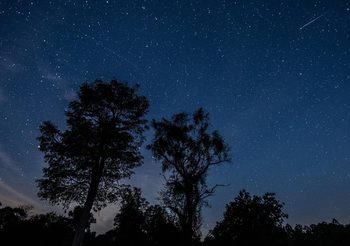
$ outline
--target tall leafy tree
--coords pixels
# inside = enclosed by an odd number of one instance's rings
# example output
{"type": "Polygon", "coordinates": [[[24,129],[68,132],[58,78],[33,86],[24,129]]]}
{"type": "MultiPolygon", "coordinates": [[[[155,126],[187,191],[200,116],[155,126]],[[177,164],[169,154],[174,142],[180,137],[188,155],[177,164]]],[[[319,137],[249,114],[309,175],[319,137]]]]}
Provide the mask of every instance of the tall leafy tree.
{"type": "Polygon", "coordinates": [[[73,242],[73,246],[81,246],[85,229],[92,209],[98,210],[109,202],[113,202],[119,198],[122,186],[118,183],[121,179],[130,177],[132,169],[142,164],[142,157],[140,153],[140,146],[144,139],[143,134],[147,123],[144,117],[148,109],[148,102],[146,98],[137,94],[138,86],[131,87],[114,79],[108,83],[98,80],[91,84],[84,83],[80,88],[77,99],[70,102],[69,107],[65,114],[67,126],[65,130],[61,131],[52,123],[48,121],[43,123],[40,128],[41,135],[38,139],[40,143],[40,150],[45,154],[45,160],[49,165],[43,169],[43,178],[38,179],[39,197],[49,200],[52,204],[61,204],[65,206],[76,204],[83,206],[73,242]]]}
{"type": "Polygon", "coordinates": [[[176,215],[179,225],[183,233],[185,243],[189,246],[198,235],[200,223],[200,214],[201,208],[206,202],[206,198],[214,193],[216,186],[209,187],[206,180],[210,167],[224,163],[229,161],[229,151],[226,143],[217,131],[211,132],[209,128],[209,116],[201,107],[191,115],[184,113],[176,114],[170,119],[153,120],[152,124],[155,134],[153,141],[148,147],[152,152],[155,159],[161,161],[162,165],[162,169],[165,174],[166,180],[166,186],[162,195],[164,204],[176,215]]]}

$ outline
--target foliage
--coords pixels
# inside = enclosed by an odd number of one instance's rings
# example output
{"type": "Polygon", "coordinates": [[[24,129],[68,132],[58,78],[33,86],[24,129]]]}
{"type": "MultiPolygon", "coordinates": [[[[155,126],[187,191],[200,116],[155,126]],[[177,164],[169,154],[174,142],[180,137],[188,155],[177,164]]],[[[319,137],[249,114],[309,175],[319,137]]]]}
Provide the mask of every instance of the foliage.
{"type": "Polygon", "coordinates": [[[283,203],[280,203],[275,197],[275,193],[266,193],[262,196],[251,196],[247,191],[242,190],[236,198],[226,206],[226,209],[223,220],[217,223],[207,239],[209,241],[214,241],[218,245],[228,245],[232,244],[239,245],[247,245],[265,242],[271,245],[278,244],[285,236],[282,224],[287,215],[282,211],[283,203]]]}
{"type": "Polygon", "coordinates": [[[98,80],[91,84],[83,84],[78,93],[78,99],[71,102],[66,113],[67,121],[67,128],[63,132],[50,122],[45,122],[40,126],[41,135],[38,139],[40,143],[40,150],[45,154],[45,160],[50,166],[43,168],[44,177],[38,180],[39,197],[49,200],[52,204],[61,204],[67,207],[70,203],[82,205],[82,210],[73,245],[81,245],[84,232],[92,208],[99,209],[108,203],[116,201],[122,191],[119,181],[124,178],[130,177],[132,169],[142,164],[142,157],[140,153],[140,147],[144,139],[143,133],[146,128],[146,121],[144,117],[148,108],[148,102],[145,97],[137,95],[138,86],[131,87],[116,80],[106,83],[98,80]]]}
{"type": "Polygon", "coordinates": [[[181,245],[181,234],[177,227],[173,218],[169,214],[166,209],[158,205],[154,205],[148,207],[145,213],[145,223],[144,227],[146,231],[147,242],[149,242],[149,245],[163,245],[174,246],[181,245]]]}
{"type": "Polygon", "coordinates": [[[139,245],[147,239],[144,232],[145,214],[148,204],[146,200],[141,196],[141,190],[137,188],[133,188],[135,189],[130,189],[123,195],[122,204],[120,211],[116,216],[114,222],[115,227],[116,225],[116,243],[119,245],[139,245]]]}
{"type": "MultiPolygon", "coordinates": [[[[267,193],[269,202],[264,202],[263,197],[251,196],[245,191],[241,191],[240,195],[228,205],[224,217],[207,237],[204,242],[197,244],[206,246],[245,245],[276,245],[299,246],[347,246],[350,242],[350,224],[344,225],[335,220],[329,223],[323,222],[307,226],[296,225],[293,229],[290,225],[283,226],[284,213],[278,209],[271,209],[270,205],[274,204],[278,207],[283,204],[276,200],[272,193],[267,193]],[[234,213],[233,209],[241,212],[234,213]],[[268,204],[264,210],[264,204],[268,204]]],[[[158,205],[151,205],[142,197],[139,189],[130,189],[122,202],[122,207],[116,217],[116,227],[102,235],[97,236],[87,230],[83,246],[110,246],[114,245],[125,246],[137,245],[154,246],[178,246],[182,245],[180,233],[166,209],[158,205]]],[[[0,244],[16,246],[28,245],[47,246],[70,246],[73,238],[76,222],[74,214],[79,213],[79,207],[67,217],[62,216],[52,213],[30,215],[28,207],[16,207],[0,206],[0,244]]]]}
{"type": "Polygon", "coordinates": [[[332,223],[322,222],[317,224],[313,224],[309,226],[305,226],[297,225],[293,228],[289,225],[286,226],[286,230],[289,236],[290,245],[307,246],[328,246],[335,245],[339,246],[346,245],[350,245],[350,224],[346,225],[340,224],[337,220],[333,219],[332,223]]]}
{"type": "Polygon", "coordinates": [[[16,207],[14,208],[7,206],[3,207],[1,201],[0,203],[0,229],[9,228],[17,225],[28,217],[28,213],[31,209],[31,207],[27,206],[16,207]]]}
{"type": "Polygon", "coordinates": [[[148,246],[161,245],[180,245],[179,232],[175,225],[164,208],[158,205],[151,205],[141,196],[141,190],[137,188],[133,188],[124,193],[120,209],[115,217],[114,222],[115,228],[103,235],[96,237],[96,245],[118,245],[122,246],[131,245],[144,245],[148,246]]]}
{"type": "Polygon", "coordinates": [[[15,246],[24,245],[33,245],[44,246],[48,245],[55,246],[71,245],[74,233],[74,223],[73,219],[58,215],[54,213],[40,214],[29,216],[29,207],[17,207],[13,208],[8,206],[6,207],[0,208],[0,218],[1,222],[0,229],[0,245],[11,245],[15,246]]]}
{"type": "Polygon", "coordinates": [[[166,186],[162,196],[164,204],[177,216],[179,225],[183,232],[185,240],[188,243],[197,237],[199,233],[201,207],[206,204],[206,198],[214,193],[216,186],[208,188],[206,180],[208,173],[210,167],[216,165],[229,161],[228,146],[217,131],[210,132],[209,127],[209,117],[201,107],[191,115],[184,113],[175,114],[170,120],[164,118],[159,121],[153,120],[152,124],[155,134],[153,141],[148,147],[152,152],[155,159],[161,161],[163,172],[167,174],[166,179],[166,186]]]}
{"type": "Polygon", "coordinates": [[[112,202],[116,200],[116,195],[119,187],[116,181],[130,176],[132,168],[141,164],[142,157],[139,152],[139,147],[143,140],[142,133],[145,128],[146,121],[143,117],[147,111],[148,103],[145,97],[136,95],[137,87],[131,88],[120,82],[114,80],[109,83],[98,81],[92,84],[83,84],[78,94],[78,100],[72,101],[69,105],[69,109],[66,113],[67,121],[67,127],[66,131],[61,131],[50,122],[45,122],[40,126],[41,134],[39,138],[40,149],[45,155],[45,159],[49,166],[43,169],[44,177],[38,180],[39,196],[50,201],[55,204],[59,203],[67,205],[76,202],[82,205],[85,201],[92,177],[95,172],[101,175],[95,205],[104,205],[106,201],[112,202]]]}

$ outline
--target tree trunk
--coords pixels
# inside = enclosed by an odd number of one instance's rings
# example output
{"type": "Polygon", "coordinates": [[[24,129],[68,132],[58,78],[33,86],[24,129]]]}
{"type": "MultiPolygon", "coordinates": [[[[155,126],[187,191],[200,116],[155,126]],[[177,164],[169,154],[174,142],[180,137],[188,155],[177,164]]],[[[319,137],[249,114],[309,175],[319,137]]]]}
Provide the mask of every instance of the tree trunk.
{"type": "Polygon", "coordinates": [[[84,205],[81,216],[78,223],[73,241],[72,246],[81,246],[83,243],[84,238],[85,234],[85,230],[90,216],[90,212],[92,208],[97,193],[100,180],[100,175],[96,174],[94,175],[93,175],[91,183],[88,192],[87,198],[84,205]]]}
{"type": "Polygon", "coordinates": [[[191,246],[193,242],[193,215],[192,202],[192,198],[191,194],[187,194],[185,200],[186,198],[186,204],[185,213],[187,218],[185,218],[185,225],[183,229],[184,233],[184,237],[185,243],[186,246],[191,246]]]}
{"type": "Polygon", "coordinates": [[[192,238],[192,234],[191,229],[189,224],[187,224],[184,230],[184,242],[185,246],[191,246],[193,242],[192,238]]]}

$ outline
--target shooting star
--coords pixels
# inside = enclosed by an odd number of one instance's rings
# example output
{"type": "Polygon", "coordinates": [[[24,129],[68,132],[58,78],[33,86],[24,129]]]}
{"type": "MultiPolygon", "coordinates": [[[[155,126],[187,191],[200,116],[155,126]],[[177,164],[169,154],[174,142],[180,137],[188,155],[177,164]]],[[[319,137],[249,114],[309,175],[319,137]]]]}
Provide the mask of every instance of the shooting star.
{"type": "Polygon", "coordinates": [[[320,18],[324,16],[322,15],[318,16],[318,17],[313,19],[298,29],[301,30],[314,22],[320,18]]]}

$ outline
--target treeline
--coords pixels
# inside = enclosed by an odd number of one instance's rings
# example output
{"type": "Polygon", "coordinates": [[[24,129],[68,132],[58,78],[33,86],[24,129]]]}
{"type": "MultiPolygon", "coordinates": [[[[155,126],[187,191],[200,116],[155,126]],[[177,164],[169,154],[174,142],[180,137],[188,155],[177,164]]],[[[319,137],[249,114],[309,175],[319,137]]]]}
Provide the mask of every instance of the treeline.
{"type": "MultiPolygon", "coordinates": [[[[202,241],[199,237],[193,244],[198,246],[255,245],[288,245],[293,246],[330,245],[350,245],[350,225],[342,225],[334,219],[331,223],[324,222],[307,226],[297,225],[293,227],[283,222],[288,217],[283,211],[283,203],[279,202],[273,193],[267,193],[261,196],[251,196],[247,191],[242,190],[237,197],[227,205],[223,217],[202,241]]],[[[90,231],[90,224],[96,222],[91,213],[88,225],[85,230],[84,246],[110,246],[114,245],[127,246],[137,245],[154,246],[178,246],[183,245],[183,235],[175,220],[164,206],[156,205],[150,205],[141,195],[141,190],[136,188],[126,190],[121,203],[121,207],[114,219],[114,228],[102,235],[98,235],[90,231]]],[[[30,207],[13,207],[1,206],[0,211],[0,233],[1,245],[33,245],[42,246],[46,245],[59,246],[71,245],[81,211],[79,207],[68,213],[68,217],[51,213],[36,215],[30,215],[30,207]]]]}
{"type": "Polygon", "coordinates": [[[207,198],[214,194],[219,184],[212,186],[208,185],[207,178],[212,167],[227,163],[231,160],[229,147],[219,132],[211,129],[209,114],[200,108],[191,113],[183,112],[177,113],[167,118],[154,119],[150,122],[146,119],[149,103],[145,96],[139,95],[138,86],[131,86],[116,80],[105,82],[98,80],[90,84],[86,83],[81,86],[75,100],[71,101],[65,111],[66,127],[62,130],[48,120],[40,125],[39,150],[43,153],[46,164],[41,178],[36,181],[39,189],[38,196],[54,205],[60,205],[67,209],[78,204],[77,208],[65,217],[52,214],[28,216],[29,208],[1,208],[0,228],[1,232],[1,245],[70,245],[74,246],[91,245],[171,245],[243,245],[265,244],[274,245],[331,245],[345,245],[349,239],[349,227],[334,222],[330,224],[324,223],[307,227],[292,227],[282,225],[287,216],[282,210],[283,204],[277,201],[273,193],[267,193],[262,196],[253,196],[243,190],[227,207],[223,218],[203,240],[201,240],[202,208],[208,205],[207,198]],[[122,180],[132,176],[134,168],[143,164],[142,145],[145,140],[144,132],[150,128],[153,136],[146,148],[150,151],[155,162],[159,162],[165,182],[160,193],[160,205],[150,205],[141,195],[141,190],[127,186],[122,180]],[[94,221],[91,212],[98,211],[110,203],[121,203],[121,208],[114,221],[114,229],[103,235],[97,236],[89,230],[89,225],[94,221]]]}

